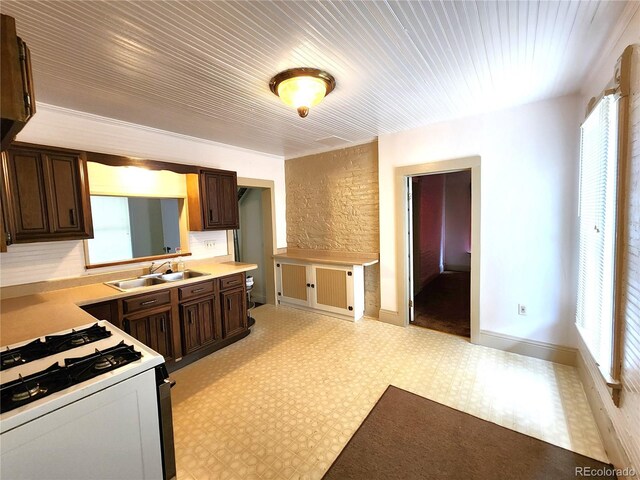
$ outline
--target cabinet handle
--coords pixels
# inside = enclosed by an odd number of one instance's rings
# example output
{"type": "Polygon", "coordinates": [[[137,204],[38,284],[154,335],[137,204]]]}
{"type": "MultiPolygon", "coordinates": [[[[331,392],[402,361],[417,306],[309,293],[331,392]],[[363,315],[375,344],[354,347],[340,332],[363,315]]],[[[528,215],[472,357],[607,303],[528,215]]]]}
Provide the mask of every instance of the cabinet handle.
{"type": "Polygon", "coordinates": [[[227,308],[230,312],[231,308],[231,300],[228,296],[227,301],[227,308]]]}
{"type": "Polygon", "coordinates": [[[311,288],[315,288],[315,285],[313,284],[311,284],[311,288]]]}
{"type": "Polygon", "coordinates": [[[235,281],[230,281],[226,282],[227,287],[228,286],[231,286],[239,283],[239,281],[237,280],[233,280],[235,281]]]}
{"type": "Polygon", "coordinates": [[[209,221],[212,222],[213,222],[213,210],[211,209],[209,209],[209,221]]]}
{"type": "Polygon", "coordinates": [[[163,316],[161,319],[161,323],[160,328],[161,332],[165,332],[165,319],[163,316]]]}
{"type": "Polygon", "coordinates": [[[154,303],[157,302],[157,299],[147,301],[143,302],[142,301],[140,305],[143,306],[149,305],[154,303]]]}
{"type": "Polygon", "coordinates": [[[194,289],[190,292],[192,293],[196,293],[200,292],[204,290],[204,288],[196,288],[198,289],[194,289]]]}
{"type": "Polygon", "coordinates": [[[73,209],[69,209],[69,215],[70,223],[73,227],[74,226],[76,225],[75,214],[75,210],[73,209]]]}
{"type": "Polygon", "coordinates": [[[311,287],[311,284],[309,283],[306,284],[307,287],[311,287]]]}
{"type": "Polygon", "coordinates": [[[194,322],[193,317],[193,312],[191,311],[189,311],[189,324],[193,325],[194,322]]]}

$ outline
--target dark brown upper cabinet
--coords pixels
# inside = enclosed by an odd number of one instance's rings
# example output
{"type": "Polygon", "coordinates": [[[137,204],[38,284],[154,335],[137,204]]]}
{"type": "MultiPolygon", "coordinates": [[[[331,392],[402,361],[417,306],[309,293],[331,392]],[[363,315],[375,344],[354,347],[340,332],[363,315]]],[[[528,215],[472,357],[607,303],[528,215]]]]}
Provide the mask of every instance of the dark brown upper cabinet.
{"type": "Polygon", "coordinates": [[[201,169],[198,174],[191,174],[187,175],[189,217],[189,230],[194,231],[239,229],[239,221],[237,191],[237,172],[207,169],[201,169]]]}
{"type": "Polygon", "coordinates": [[[14,139],[17,134],[35,113],[35,101],[31,69],[30,53],[25,43],[17,36],[16,31],[15,19],[6,15],[0,15],[0,95],[1,99],[0,110],[1,114],[0,129],[0,150],[5,150],[14,139]]]}
{"type": "Polygon", "coordinates": [[[86,161],[81,152],[58,149],[45,149],[26,146],[15,146],[2,153],[2,202],[8,243],[29,243],[34,242],[93,238],[93,232],[86,161]]]}

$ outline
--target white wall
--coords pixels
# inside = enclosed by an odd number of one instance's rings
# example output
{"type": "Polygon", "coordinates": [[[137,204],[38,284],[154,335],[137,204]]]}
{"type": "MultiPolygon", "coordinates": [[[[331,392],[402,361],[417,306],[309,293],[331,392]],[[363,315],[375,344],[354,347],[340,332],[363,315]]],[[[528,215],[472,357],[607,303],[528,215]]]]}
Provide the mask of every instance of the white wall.
{"type": "Polygon", "coordinates": [[[572,260],[575,242],[576,187],[578,144],[577,97],[569,96],[535,103],[473,117],[451,121],[379,137],[379,148],[381,309],[399,312],[396,290],[396,230],[401,224],[395,216],[395,196],[402,193],[394,191],[394,167],[481,155],[481,232],[480,329],[548,343],[570,345],[572,340],[569,333],[574,317],[574,274],[572,260]],[[519,316],[516,309],[520,302],[528,307],[528,316],[519,316]]]}
{"type": "MultiPolygon", "coordinates": [[[[36,115],[17,137],[18,141],[136,157],[236,171],[240,177],[271,180],[275,182],[276,235],[278,248],[286,247],[286,212],[284,170],[284,158],[252,151],[142,126],[39,103],[36,115]]],[[[85,274],[82,241],[36,243],[8,246],[8,252],[0,254],[1,267],[0,286],[10,285],[77,276],[85,274]]],[[[195,232],[190,234],[190,248],[194,259],[226,254],[226,238],[224,232],[195,232]],[[216,241],[215,249],[205,249],[204,242],[208,240],[216,241]]]]}

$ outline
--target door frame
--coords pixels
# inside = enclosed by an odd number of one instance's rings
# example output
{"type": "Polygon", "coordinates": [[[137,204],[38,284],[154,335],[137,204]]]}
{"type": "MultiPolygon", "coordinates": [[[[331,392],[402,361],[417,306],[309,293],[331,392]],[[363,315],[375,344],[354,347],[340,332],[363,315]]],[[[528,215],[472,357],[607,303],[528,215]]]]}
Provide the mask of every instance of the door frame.
{"type": "Polygon", "coordinates": [[[414,176],[445,173],[451,173],[464,170],[471,170],[471,183],[472,187],[471,202],[471,274],[470,313],[471,343],[480,343],[480,269],[481,247],[480,243],[481,235],[480,205],[481,199],[481,174],[480,155],[460,158],[399,167],[395,168],[396,210],[396,217],[400,223],[397,228],[396,245],[396,279],[397,297],[399,301],[399,310],[404,326],[409,325],[410,312],[409,301],[413,299],[413,292],[409,291],[410,286],[409,273],[412,268],[409,264],[409,232],[411,231],[407,214],[409,207],[407,179],[414,176]]]}
{"type": "MultiPolygon", "coordinates": [[[[252,179],[254,178],[237,177],[238,187],[257,188],[261,189],[261,197],[263,228],[263,246],[265,277],[266,284],[265,289],[266,303],[276,305],[276,274],[274,266],[273,257],[276,253],[276,234],[275,201],[275,182],[272,180],[252,179]]],[[[229,254],[233,254],[233,235],[232,231],[228,231],[228,245],[230,250],[229,254]]]]}

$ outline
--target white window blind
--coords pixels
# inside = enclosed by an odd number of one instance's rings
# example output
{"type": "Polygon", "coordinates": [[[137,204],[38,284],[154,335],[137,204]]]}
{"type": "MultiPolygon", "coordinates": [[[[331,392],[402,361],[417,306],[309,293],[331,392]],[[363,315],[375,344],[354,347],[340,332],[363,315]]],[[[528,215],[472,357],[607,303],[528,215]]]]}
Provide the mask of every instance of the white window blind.
{"type": "Polygon", "coordinates": [[[612,94],[604,97],[595,107],[581,127],[579,221],[579,270],[576,321],[579,330],[589,350],[603,373],[609,375],[611,372],[613,331],[614,275],[616,216],[617,148],[617,100],[612,94]]]}

